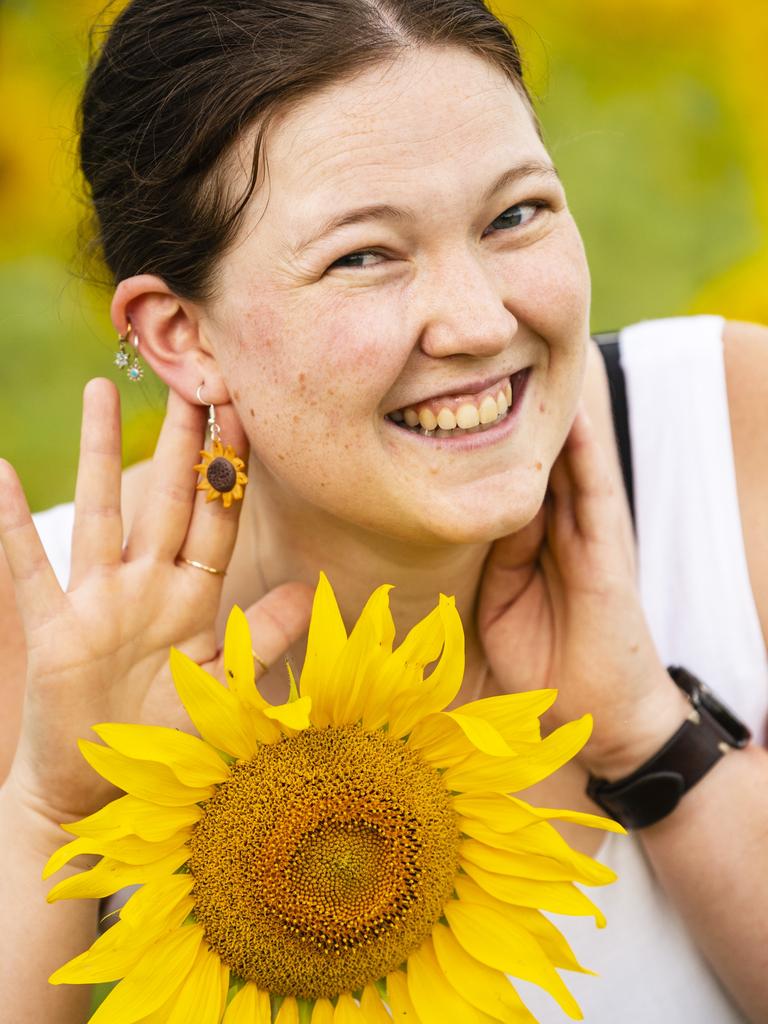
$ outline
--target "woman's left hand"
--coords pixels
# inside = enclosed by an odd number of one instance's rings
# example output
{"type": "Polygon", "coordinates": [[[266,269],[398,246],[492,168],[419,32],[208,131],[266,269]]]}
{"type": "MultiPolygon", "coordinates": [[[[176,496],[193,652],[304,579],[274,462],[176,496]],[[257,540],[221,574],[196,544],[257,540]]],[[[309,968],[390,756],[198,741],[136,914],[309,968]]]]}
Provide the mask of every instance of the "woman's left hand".
{"type": "Polygon", "coordinates": [[[556,726],[589,712],[595,717],[592,736],[580,758],[593,773],[619,779],[649,758],[682,723],[690,707],[667,673],[650,634],[635,581],[634,539],[622,481],[612,472],[584,407],[580,405],[565,443],[552,468],[547,496],[535,518],[521,531],[496,541],[488,557],[482,581],[477,618],[480,637],[496,683],[506,692],[555,687],[560,695],[546,718],[556,726]]]}

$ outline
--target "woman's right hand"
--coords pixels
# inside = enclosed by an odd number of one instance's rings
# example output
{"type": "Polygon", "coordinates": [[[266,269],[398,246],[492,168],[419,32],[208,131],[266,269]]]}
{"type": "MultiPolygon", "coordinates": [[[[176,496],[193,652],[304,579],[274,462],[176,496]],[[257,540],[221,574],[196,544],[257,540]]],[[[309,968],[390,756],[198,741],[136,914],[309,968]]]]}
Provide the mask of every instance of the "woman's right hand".
{"type": "MultiPolygon", "coordinates": [[[[16,797],[56,823],[89,814],[117,793],[86,764],[77,748],[77,738],[92,738],[91,725],[111,721],[170,725],[194,731],[172,686],[168,662],[172,644],[221,678],[221,658],[215,631],[224,577],[178,563],[179,555],[224,570],[234,550],[241,501],[224,510],[220,501],[207,502],[205,492],[197,492],[195,470],[204,436],[204,408],[191,405],[171,390],[145,493],[124,545],[121,505],[121,441],[119,397],[114,383],[96,378],[85,388],[80,459],[77,480],[70,583],[65,593],[59,585],[35,529],[21,485],[11,466],[0,459],[0,538],[13,578],[27,646],[27,679],[21,733],[8,784],[16,788],[16,797]]],[[[308,628],[312,591],[306,584],[289,582],[268,593],[247,612],[256,651],[270,665],[308,628]]],[[[217,410],[224,439],[246,458],[247,441],[230,405],[217,410]]]]}

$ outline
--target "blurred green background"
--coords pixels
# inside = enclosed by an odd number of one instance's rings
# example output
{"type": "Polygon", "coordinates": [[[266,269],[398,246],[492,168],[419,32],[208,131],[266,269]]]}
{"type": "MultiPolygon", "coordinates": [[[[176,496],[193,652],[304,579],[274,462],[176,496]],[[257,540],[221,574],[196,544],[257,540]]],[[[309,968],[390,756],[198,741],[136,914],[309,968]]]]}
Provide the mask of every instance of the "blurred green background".
{"type": "MultiPolygon", "coordinates": [[[[638,0],[628,5],[612,0],[495,0],[490,5],[509,22],[521,42],[551,151],[568,189],[570,202],[585,238],[594,280],[593,330],[604,330],[649,317],[705,312],[768,322],[768,70],[768,1],[757,0],[638,0]]],[[[81,387],[93,375],[111,375],[115,338],[107,315],[110,294],[81,283],[76,274],[77,226],[81,210],[76,199],[74,113],[86,63],[88,27],[103,5],[89,0],[2,0],[0,7],[0,341],[1,454],[17,466],[34,510],[71,499],[77,456],[81,387]]],[[[126,465],[150,454],[164,405],[162,386],[148,373],[141,385],[122,384],[126,465]]]]}

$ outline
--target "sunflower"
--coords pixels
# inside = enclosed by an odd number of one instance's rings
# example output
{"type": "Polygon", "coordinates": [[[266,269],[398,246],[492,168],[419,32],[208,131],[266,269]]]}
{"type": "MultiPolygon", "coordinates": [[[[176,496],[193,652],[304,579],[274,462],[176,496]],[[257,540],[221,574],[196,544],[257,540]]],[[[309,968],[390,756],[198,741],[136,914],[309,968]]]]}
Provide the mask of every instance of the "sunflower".
{"type": "Polygon", "coordinates": [[[79,741],[85,759],[126,794],[65,830],[76,837],[50,857],[45,878],[79,854],[99,854],[96,865],[53,886],[48,900],[104,897],[128,885],[139,884],[114,923],[89,948],[51,975],[52,984],[118,982],[92,1017],[90,1024],[346,1024],[407,1020],[418,1024],[534,1022],[508,976],[536,982],[575,1020],[582,1016],[557,969],[586,972],[545,912],[605,919],[576,884],[601,885],[615,880],[612,871],[569,847],[550,823],[553,818],[620,832],[622,826],[596,815],[538,808],[512,795],[551,774],[584,746],[592,726],[588,715],[541,738],[538,718],[557,696],[550,689],[483,699],[446,712],[459,691],[464,669],[463,631],[453,599],[441,595],[438,606],[395,648],[387,585],[374,591],[348,637],[328,578],[321,574],[314,600],[306,657],[298,687],[290,670],[288,702],[272,707],[257,691],[248,621],[236,606],[228,619],[224,648],[226,687],[175,648],[169,659],[176,689],[200,736],[162,727],[116,724],[93,726],[101,742],[79,741]]]}
{"type": "Polygon", "coordinates": [[[204,477],[197,485],[197,490],[207,491],[206,501],[212,501],[220,498],[225,508],[229,508],[234,500],[242,499],[248,478],[244,471],[245,466],[244,461],[237,456],[231,445],[224,446],[218,439],[212,442],[212,450],[200,450],[202,462],[193,468],[204,477]]]}

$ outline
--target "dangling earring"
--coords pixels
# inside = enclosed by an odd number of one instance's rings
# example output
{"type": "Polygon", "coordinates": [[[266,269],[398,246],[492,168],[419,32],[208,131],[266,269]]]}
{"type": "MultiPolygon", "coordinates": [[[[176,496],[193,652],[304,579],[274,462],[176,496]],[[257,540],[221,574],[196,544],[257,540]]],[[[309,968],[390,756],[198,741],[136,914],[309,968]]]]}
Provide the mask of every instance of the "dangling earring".
{"type": "MultiPolygon", "coordinates": [[[[247,475],[243,471],[245,467],[244,461],[238,457],[230,445],[224,446],[221,441],[220,427],[216,421],[214,404],[209,404],[208,431],[210,435],[211,450],[201,449],[202,462],[193,468],[205,478],[197,484],[197,490],[207,491],[206,501],[212,501],[220,498],[225,508],[229,508],[232,502],[243,498],[244,488],[248,481],[247,475]]],[[[196,398],[201,405],[206,404],[201,395],[204,384],[200,384],[196,391],[196,398]]]]}
{"type": "Polygon", "coordinates": [[[133,329],[132,325],[129,320],[127,329],[124,335],[118,335],[119,348],[115,356],[114,363],[119,369],[124,370],[129,381],[138,383],[143,377],[143,369],[139,360],[138,353],[139,340],[133,329]],[[127,343],[134,347],[134,356],[132,364],[130,354],[126,348],[127,343]]]}

